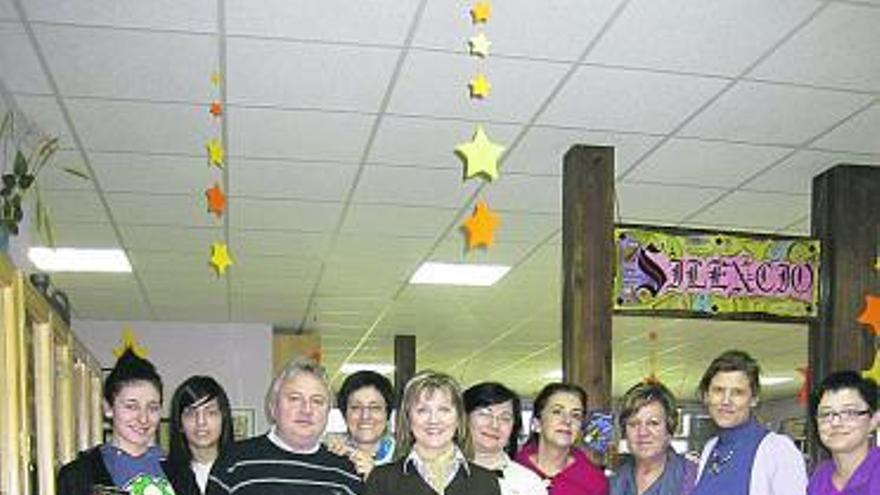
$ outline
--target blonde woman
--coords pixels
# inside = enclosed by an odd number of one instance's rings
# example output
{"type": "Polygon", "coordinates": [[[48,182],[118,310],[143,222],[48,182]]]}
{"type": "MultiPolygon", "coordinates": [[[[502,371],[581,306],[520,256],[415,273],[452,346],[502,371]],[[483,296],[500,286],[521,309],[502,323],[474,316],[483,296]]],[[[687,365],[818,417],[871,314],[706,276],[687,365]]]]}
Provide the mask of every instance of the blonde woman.
{"type": "Polygon", "coordinates": [[[397,419],[397,442],[396,459],[393,463],[375,468],[367,480],[366,495],[472,495],[500,495],[500,488],[494,474],[468,461],[472,447],[460,387],[453,378],[445,374],[427,371],[418,374],[406,385],[397,419]]]}

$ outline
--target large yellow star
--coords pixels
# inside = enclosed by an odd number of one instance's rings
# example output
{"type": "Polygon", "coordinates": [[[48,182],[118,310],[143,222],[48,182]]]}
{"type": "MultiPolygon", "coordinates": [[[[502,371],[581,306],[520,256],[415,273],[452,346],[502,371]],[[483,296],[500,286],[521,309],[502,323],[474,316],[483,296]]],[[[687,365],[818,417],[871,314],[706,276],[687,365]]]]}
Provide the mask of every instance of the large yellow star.
{"type": "Polygon", "coordinates": [[[875,354],[874,360],[872,366],[867,370],[863,370],[861,374],[863,378],[868,378],[873,380],[876,384],[880,385],[880,349],[875,354]]]}
{"type": "Polygon", "coordinates": [[[476,98],[483,99],[487,97],[491,90],[491,85],[486,77],[482,73],[478,73],[469,83],[471,98],[476,98]]]}
{"type": "Polygon", "coordinates": [[[872,328],[872,333],[876,336],[880,336],[880,296],[875,296],[870,294],[866,294],[865,299],[865,307],[858,317],[858,322],[869,326],[872,328]]]}
{"type": "Polygon", "coordinates": [[[471,13],[472,19],[474,24],[482,23],[486,23],[489,19],[491,15],[491,4],[487,1],[478,1],[471,9],[471,13]]]}
{"type": "Polygon", "coordinates": [[[215,269],[218,275],[224,275],[228,267],[232,265],[233,261],[229,254],[227,245],[223,243],[212,243],[212,253],[210,263],[215,269]]]}
{"type": "Polygon", "coordinates": [[[114,347],[112,351],[114,356],[118,359],[127,349],[131,349],[134,354],[142,359],[146,359],[148,355],[148,351],[146,347],[143,346],[139,343],[135,334],[131,327],[124,327],[120,341],[120,346],[114,347]]]}
{"type": "Polygon", "coordinates": [[[464,179],[469,179],[477,175],[479,175],[491,181],[498,178],[498,161],[505,148],[490,141],[486,135],[482,125],[478,125],[472,141],[458,145],[454,150],[464,162],[465,169],[464,179]]]}
{"type": "Polygon", "coordinates": [[[491,247],[494,242],[494,231],[500,223],[500,218],[496,213],[489,209],[488,205],[483,200],[479,200],[476,205],[472,216],[463,222],[462,227],[466,235],[468,251],[480,246],[487,248],[491,247]]]}
{"type": "Polygon", "coordinates": [[[225,153],[222,144],[216,139],[211,139],[206,146],[208,153],[209,160],[209,164],[214,165],[218,167],[223,167],[225,153]]]}
{"type": "Polygon", "coordinates": [[[470,38],[468,42],[469,48],[470,55],[478,56],[483,58],[487,57],[491,43],[482,31],[475,36],[470,38]]]}

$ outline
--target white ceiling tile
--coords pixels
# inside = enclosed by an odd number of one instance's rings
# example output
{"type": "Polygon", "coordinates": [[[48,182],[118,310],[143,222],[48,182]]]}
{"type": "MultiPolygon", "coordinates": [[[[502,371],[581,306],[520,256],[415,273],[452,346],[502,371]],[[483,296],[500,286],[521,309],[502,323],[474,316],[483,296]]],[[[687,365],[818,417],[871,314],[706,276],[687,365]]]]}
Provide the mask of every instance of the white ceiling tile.
{"type": "MultiPolygon", "coordinates": [[[[222,223],[207,212],[204,197],[198,194],[186,195],[169,195],[130,193],[107,193],[106,197],[114,216],[116,222],[120,224],[187,226],[200,227],[215,227],[222,223]]],[[[168,241],[165,239],[156,239],[156,244],[168,241]]]]}
{"type": "Polygon", "coordinates": [[[647,158],[628,178],[632,180],[683,185],[695,185],[728,188],[736,185],[791,152],[787,148],[679,139],[672,139],[647,158]]]}
{"type": "Polygon", "coordinates": [[[67,291],[77,291],[81,290],[86,291],[126,291],[130,294],[137,294],[139,290],[135,278],[129,273],[54,273],[50,275],[52,285],[67,291]]]}
{"type": "Polygon", "coordinates": [[[87,150],[108,151],[129,151],[147,153],[172,153],[206,157],[205,147],[208,139],[217,135],[217,130],[213,128],[204,106],[156,103],[90,100],[79,100],[67,98],[67,102],[74,125],[79,133],[87,150]]]}
{"type": "Polygon", "coordinates": [[[229,122],[230,154],[243,157],[288,158],[303,160],[325,160],[349,162],[357,162],[361,157],[374,117],[360,114],[325,113],[314,111],[288,111],[245,108],[227,108],[226,117],[229,122]]]}
{"type": "MultiPolygon", "coordinates": [[[[557,0],[552,2],[505,2],[492,4],[492,16],[484,28],[486,35],[493,43],[490,50],[491,55],[500,54],[559,60],[575,60],[595,36],[618,4],[620,0],[557,0]]],[[[465,53],[467,39],[475,33],[469,10],[472,3],[464,2],[428,2],[414,41],[415,46],[447,49],[465,53]]]]}
{"type": "Polygon", "coordinates": [[[42,199],[49,212],[50,218],[52,222],[91,223],[103,223],[109,220],[95,192],[87,190],[48,190],[42,192],[42,199]]]}
{"type": "MultiPolygon", "coordinates": [[[[42,68],[30,42],[23,28],[20,23],[0,22],[0,67],[6,68],[0,78],[10,92],[42,93],[47,94],[51,93],[49,86],[42,68]]],[[[3,16],[3,9],[0,7],[0,16],[3,16]]]]}
{"type": "Polygon", "coordinates": [[[241,158],[234,161],[233,165],[229,167],[229,181],[232,195],[253,198],[281,198],[307,200],[344,201],[357,171],[356,164],[342,164],[330,162],[308,162],[265,160],[254,160],[241,158]]]}
{"type": "Polygon", "coordinates": [[[721,194],[723,190],[718,189],[626,182],[616,184],[617,203],[619,207],[619,215],[622,222],[674,224],[721,194]]]}
{"type": "Polygon", "coordinates": [[[413,206],[401,207],[386,205],[351,205],[341,231],[342,233],[351,234],[357,233],[364,234],[397,235],[423,236],[430,238],[439,236],[454,218],[455,210],[450,209],[413,206]]]}
{"type": "Polygon", "coordinates": [[[753,82],[740,82],[684,127],[681,132],[681,136],[728,139],[760,143],[797,145],[805,142],[825,131],[870,101],[870,97],[831,91],[753,82]]]}
{"type": "Polygon", "coordinates": [[[402,69],[388,108],[389,113],[409,115],[425,115],[483,121],[506,122],[525,122],[532,116],[568,68],[568,64],[517,59],[492,58],[484,62],[478,62],[464,53],[416,52],[409,54],[402,69]],[[479,73],[483,73],[491,85],[490,94],[482,100],[470,98],[469,83],[479,73]],[[431,88],[430,97],[426,97],[425,88],[431,88]]]}
{"type": "Polygon", "coordinates": [[[92,190],[94,187],[93,182],[89,179],[78,176],[70,171],[74,171],[88,176],[88,170],[85,165],[80,154],[74,150],[62,150],[57,151],[47,164],[41,171],[38,177],[38,182],[41,188],[45,190],[54,189],[71,189],[92,190]]]}
{"type": "Polygon", "coordinates": [[[18,21],[19,19],[18,13],[12,4],[11,0],[0,0],[0,19],[8,19],[18,21]]]}
{"type": "Polygon", "coordinates": [[[680,0],[661,2],[646,0],[636,0],[631,2],[589,55],[586,61],[626,66],[733,76],[743,71],[785,33],[793,28],[819,6],[820,2],[809,0],[786,0],[769,3],[762,0],[715,0],[696,3],[680,0]]]}
{"type": "MultiPolygon", "coordinates": [[[[385,116],[377,133],[369,158],[369,162],[400,165],[428,165],[438,167],[462,167],[461,161],[456,155],[454,151],[458,145],[472,140],[476,127],[475,123],[449,120],[435,120],[420,118],[385,116]]],[[[507,146],[522,126],[493,123],[484,125],[485,131],[490,141],[503,146],[507,146]]]]}
{"type": "Polygon", "coordinates": [[[19,94],[14,96],[17,105],[20,111],[27,119],[30,124],[47,137],[58,138],[59,147],[73,149],[74,143],[70,136],[69,128],[63,117],[54,97],[44,96],[26,96],[19,94]]]}
{"type": "Polygon", "coordinates": [[[319,202],[280,200],[264,200],[248,198],[239,198],[230,204],[229,219],[231,225],[238,229],[262,229],[295,230],[314,232],[332,231],[342,210],[342,204],[330,202],[319,202]]]}
{"type": "Polygon", "coordinates": [[[307,258],[320,259],[326,252],[330,237],[330,233],[320,232],[301,232],[277,230],[244,229],[230,229],[230,243],[237,247],[238,252],[243,256],[267,256],[294,255],[307,258]]]}
{"type": "Polygon", "coordinates": [[[77,291],[70,294],[72,298],[71,303],[73,313],[80,319],[132,321],[144,321],[152,319],[153,315],[145,305],[139,295],[133,297],[129,293],[112,291],[77,291]]]}
{"type": "MultiPolygon", "coordinates": [[[[479,248],[468,250],[466,238],[460,230],[450,233],[443,241],[431,254],[429,261],[471,264],[497,264],[510,266],[514,265],[522,260],[533,244],[522,242],[509,242],[503,239],[502,233],[506,224],[502,223],[496,232],[497,238],[492,247],[487,249],[479,248]]],[[[510,277],[510,272],[504,278],[510,277]]]]}
{"type": "Polygon", "coordinates": [[[561,211],[562,195],[562,177],[556,176],[534,176],[519,174],[502,174],[499,179],[486,186],[480,196],[487,201],[491,209],[511,211],[541,213],[557,213],[561,211]]]}
{"type": "MultiPolygon", "coordinates": [[[[55,242],[56,246],[63,247],[106,248],[114,248],[118,247],[118,240],[112,226],[108,223],[83,223],[79,222],[73,223],[56,221],[57,219],[50,213],[50,217],[54,234],[55,242]]],[[[31,240],[36,240],[36,236],[33,236],[31,240]]]]}
{"type": "Polygon", "coordinates": [[[194,197],[203,194],[204,190],[220,179],[220,174],[208,169],[205,159],[183,156],[168,156],[131,153],[118,153],[90,152],[89,158],[103,191],[108,192],[134,192],[147,194],[154,193],[190,195],[194,197]]]}
{"type": "Polygon", "coordinates": [[[189,226],[147,225],[129,225],[123,224],[119,226],[126,248],[136,250],[153,250],[158,249],[183,252],[187,253],[202,252],[210,247],[212,242],[217,242],[223,239],[222,227],[198,228],[189,226]]]}
{"type": "Polygon", "coordinates": [[[656,73],[641,71],[582,66],[557,95],[540,118],[538,123],[575,126],[593,130],[646,132],[651,133],[667,133],[716,93],[727,83],[721,79],[656,73]]]}
{"type": "Polygon", "coordinates": [[[880,154],[880,113],[880,103],[875,103],[872,107],[852,118],[812,144],[811,147],[829,150],[880,154]]]}
{"type": "Polygon", "coordinates": [[[798,194],[810,194],[813,178],[828,169],[839,164],[880,164],[880,155],[859,155],[855,154],[823,152],[806,150],[798,152],[746,184],[743,189],[754,191],[791,193],[798,194]]]}
{"type": "Polygon", "coordinates": [[[810,221],[809,216],[805,216],[804,218],[791,224],[780,230],[780,234],[807,236],[811,235],[810,221]]]}
{"type": "Polygon", "coordinates": [[[211,267],[208,263],[210,256],[210,247],[206,246],[202,251],[188,253],[184,252],[161,251],[161,245],[153,250],[128,250],[128,256],[134,270],[138,272],[142,279],[146,280],[155,278],[166,279],[170,276],[175,277],[179,280],[189,279],[195,276],[207,278],[213,276],[211,267]]]}
{"type": "Polygon", "coordinates": [[[747,228],[760,229],[772,232],[780,229],[810,213],[810,197],[805,195],[791,195],[737,191],[728,196],[721,201],[701,211],[689,220],[689,223],[723,226],[735,226],[739,228],[747,228]]]}
{"type": "Polygon", "coordinates": [[[157,0],[146,3],[134,2],[120,2],[113,0],[66,0],[59,2],[48,2],[40,0],[22,0],[29,20],[121,27],[208,32],[216,31],[217,20],[216,13],[217,2],[213,0],[191,0],[184,2],[173,0],[157,0]]]}
{"type": "Polygon", "coordinates": [[[457,207],[467,201],[482,181],[478,179],[463,181],[462,169],[368,165],[364,169],[353,199],[357,203],[373,203],[441,207],[457,207]]]}
{"type": "Polygon", "coordinates": [[[241,277],[242,283],[250,281],[251,285],[263,279],[286,280],[292,284],[298,284],[302,287],[308,289],[312,287],[320,269],[320,260],[302,257],[294,249],[284,256],[271,256],[249,255],[245,252],[239,253],[236,245],[232,245],[233,254],[236,260],[234,281],[241,277]]]}
{"type": "Polygon", "coordinates": [[[269,105],[287,108],[304,108],[377,112],[396,64],[399,50],[362,46],[358,47],[272,40],[236,39],[228,40],[228,101],[232,104],[269,105]],[[289,62],[296,59],[295,65],[289,62]],[[356,80],[359,84],[350,84],[356,80]]]}
{"type": "Polygon", "coordinates": [[[502,172],[513,171],[538,174],[562,175],[564,154],[573,146],[579,144],[597,146],[613,146],[615,150],[615,167],[618,172],[628,169],[632,163],[661,138],[635,134],[619,134],[570,129],[565,129],[537,126],[530,129],[518,146],[506,156],[502,172]]]}
{"type": "Polygon", "coordinates": [[[421,259],[433,245],[433,240],[426,237],[416,237],[369,235],[340,235],[337,239],[332,252],[330,252],[327,259],[331,262],[342,259],[355,260],[381,260],[388,259],[414,261],[421,259]]]}
{"type": "Polygon", "coordinates": [[[317,2],[306,0],[263,0],[258,8],[249,3],[231,2],[227,3],[227,33],[231,35],[245,35],[265,37],[280,37],[304,40],[330,40],[351,43],[390,44],[402,44],[412,20],[417,2],[400,2],[392,0],[365,0],[354,2],[343,0],[332,0],[317,2]]]}
{"type": "Polygon", "coordinates": [[[877,30],[880,23],[880,9],[863,5],[848,4],[843,2],[832,2],[821,14],[748,75],[752,77],[779,81],[792,82],[859,90],[880,91],[880,52],[876,49],[878,42],[877,30]]]}
{"type": "Polygon", "coordinates": [[[207,101],[211,96],[210,74],[216,67],[217,45],[216,36],[169,33],[159,33],[62,26],[36,26],[38,38],[61,93],[66,96],[88,96],[194,102],[207,101]],[[112,67],[112,70],[100,70],[101,67],[112,67]]]}

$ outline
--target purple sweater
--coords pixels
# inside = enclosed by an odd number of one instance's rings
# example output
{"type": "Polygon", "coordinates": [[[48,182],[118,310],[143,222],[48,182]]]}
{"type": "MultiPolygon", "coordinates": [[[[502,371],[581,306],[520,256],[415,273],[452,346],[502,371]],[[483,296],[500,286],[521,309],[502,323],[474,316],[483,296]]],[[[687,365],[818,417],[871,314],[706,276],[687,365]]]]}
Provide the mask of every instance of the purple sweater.
{"type": "Polygon", "coordinates": [[[832,484],[832,477],[835,467],[832,460],[823,461],[816,469],[810,479],[808,487],[808,495],[875,495],[880,494],[880,448],[872,447],[866,457],[853,474],[842,491],[837,491],[832,484]]]}

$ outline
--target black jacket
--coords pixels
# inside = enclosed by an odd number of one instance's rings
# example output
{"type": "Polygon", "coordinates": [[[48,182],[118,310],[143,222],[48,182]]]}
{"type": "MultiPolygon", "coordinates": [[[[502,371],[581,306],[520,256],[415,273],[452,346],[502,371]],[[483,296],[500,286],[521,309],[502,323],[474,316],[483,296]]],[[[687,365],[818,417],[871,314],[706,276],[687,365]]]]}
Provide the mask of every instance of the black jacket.
{"type": "MultiPolygon", "coordinates": [[[[115,485],[110,474],[105,465],[99,446],[80,452],[75,460],[63,466],[58,473],[56,488],[58,495],[93,495],[97,488],[104,487],[113,488],[115,485]]],[[[163,461],[162,468],[170,482],[168,466],[163,461]]],[[[176,493],[180,494],[174,486],[176,493]]],[[[197,487],[195,493],[199,493],[197,487]]],[[[185,491],[181,493],[187,495],[185,491]]]]}
{"type": "MultiPolygon", "coordinates": [[[[368,477],[366,485],[366,495],[438,495],[421,477],[414,466],[409,466],[404,470],[404,459],[396,462],[375,468],[368,477]]],[[[445,490],[443,495],[500,495],[500,489],[496,474],[468,461],[467,469],[462,466],[445,490]]]]}

